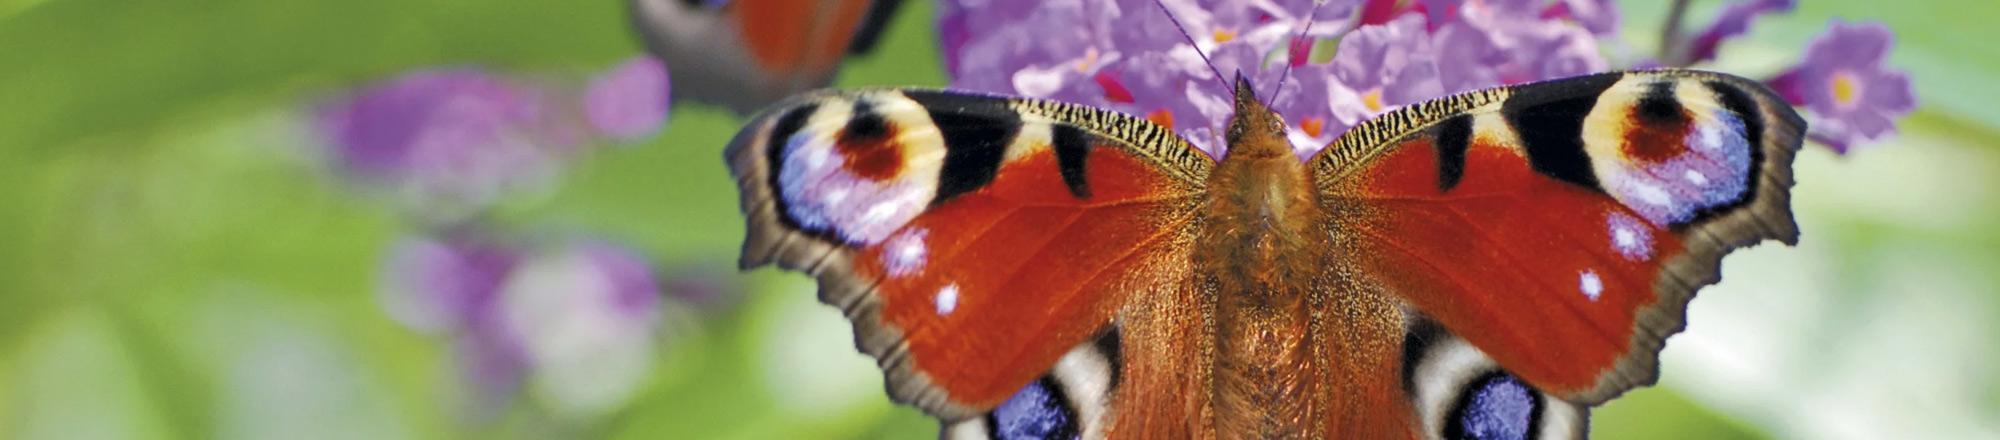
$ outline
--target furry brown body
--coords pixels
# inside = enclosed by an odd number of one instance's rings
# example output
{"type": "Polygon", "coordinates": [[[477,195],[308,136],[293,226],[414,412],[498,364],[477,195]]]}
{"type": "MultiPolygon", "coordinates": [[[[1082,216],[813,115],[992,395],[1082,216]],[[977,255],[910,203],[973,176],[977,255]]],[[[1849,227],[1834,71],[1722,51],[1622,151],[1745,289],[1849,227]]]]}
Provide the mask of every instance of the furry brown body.
{"type": "Polygon", "coordinates": [[[1402,331],[1399,308],[1382,295],[1350,288],[1342,281],[1335,232],[1325,229],[1326,215],[1308,170],[1294,154],[1278,116],[1259,104],[1249,90],[1241,90],[1230,130],[1228,154],[1209,178],[1209,193],[1193,257],[1204,290],[1203,299],[1213,317],[1213,355],[1208,388],[1218,433],[1246,438],[1394,438],[1414,435],[1380,431],[1405,425],[1398,415],[1408,413],[1401,402],[1333,401],[1332,396],[1394,395],[1367,388],[1395,386],[1376,379],[1398,377],[1395,364],[1400,346],[1358,346],[1362,341],[1394,341],[1402,331]]]}

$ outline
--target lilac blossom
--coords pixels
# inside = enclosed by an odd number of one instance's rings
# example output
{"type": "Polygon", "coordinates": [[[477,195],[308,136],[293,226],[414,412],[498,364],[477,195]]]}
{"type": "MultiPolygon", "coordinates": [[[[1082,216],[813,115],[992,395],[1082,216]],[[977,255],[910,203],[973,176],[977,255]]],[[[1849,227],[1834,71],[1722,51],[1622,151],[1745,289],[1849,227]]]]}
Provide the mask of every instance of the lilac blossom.
{"type": "Polygon", "coordinates": [[[1167,125],[1212,155],[1221,156],[1223,140],[1216,135],[1230,114],[1230,91],[1216,75],[1243,74],[1286,120],[1295,151],[1306,158],[1354,123],[1396,107],[1460,90],[1574,74],[1605,67],[1590,32],[1615,24],[1615,12],[1596,0],[1555,4],[1545,0],[1447,1],[1332,0],[1318,5],[1308,0],[1237,2],[1207,0],[1019,3],[996,0],[948,1],[939,25],[954,87],[1067,101],[1119,111],[1167,125]],[[1310,58],[1315,41],[1340,38],[1331,65],[1310,58]],[[1447,66],[1438,62],[1442,56],[1452,57],[1447,66]]]}
{"type": "Polygon", "coordinates": [[[1490,0],[1465,2],[1455,6],[1457,19],[1443,24],[1433,36],[1441,48],[1449,43],[1458,56],[1472,56],[1465,59],[1454,58],[1445,69],[1456,71],[1446,75],[1452,79],[1446,91],[1459,91],[1565,77],[1608,69],[1608,64],[1598,51],[1595,37],[1589,30],[1574,23],[1547,18],[1550,14],[1540,12],[1548,2],[1537,0],[1490,0]]]}
{"type": "Polygon", "coordinates": [[[503,245],[476,233],[460,232],[439,238],[417,237],[397,245],[386,264],[380,299],[390,315],[411,329],[449,339],[463,380],[468,386],[475,415],[502,407],[525,385],[551,409],[572,417],[592,417],[621,405],[643,383],[659,343],[663,304],[661,286],[645,259],[623,248],[598,241],[574,241],[548,248],[503,245]]]}
{"type": "Polygon", "coordinates": [[[1275,112],[1286,116],[1288,124],[1288,137],[1293,145],[1294,153],[1304,160],[1332,141],[1350,125],[1335,116],[1333,103],[1336,84],[1330,64],[1307,64],[1293,68],[1292,76],[1275,95],[1271,107],[1275,112]]]}
{"type": "Polygon", "coordinates": [[[1788,11],[1794,8],[1796,0],[1749,0],[1732,3],[1724,8],[1717,16],[1714,22],[1691,41],[1681,56],[1680,66],[1714,59],[1720,44],[1725,39],[1741,35],[1747,32],[1751,21],[1764,15],[1788,11]]]}
{"type": "Polygon", "coordinates": [[[586,86],[545,86],[474,68],[422,69],[350,91],[317,107],[312,121],[334,167],[353,181],[390,195],[396,205],[424,220],[448,224],[472,217],[509,196],[545,189],[555,173],[579,153],[586,142],[597,140],[634,141],[656,133],[667,119],[668,91],[666,66],[649,56],[633,58],[596,77],[586,86]]]}
{"type": "Polygon", "coordinates": [[[1844,153],[1857,144],[1879,140],[1893,133],[1896,120],[1914,110],[1915,99],[1907,73],[1886,67],[1885,62],[1893,41],[1893,34],[1881,24],[1834,22],[1829,29],[1811,42],[1799,64],[1770,81],[1770,86],[1791,103],[1806,107],[1809,124],[1809,137],[1822,142],[1837,152],[1844,153]]]}
{"type": "Polygon", "coordinates": [[[1559,0],[1543,12],[1543,17],[1571,20],[1596,35],[1608,35],[1617,30],[1621,18],[1615,5],[1611,0],[1559,0]]]}
{"type": "Polygon", "coordinates": [[[358,90],[319,109],[316,124],[336,164],[356,180],[390,190],[401,205],[431,217],[456,218],[491,203],[503,195],[539,186],[552,171],[553,162],[569,147],[567,132],[550,129],[551,107],[545,91],[509,81],[478,69],[422,70],[358,90]]]}
{"type": "Polygon", "coordinates": [[[528,385],[537,398],[562,415],[588,417],[604,414],[628,401],[645,382],[653,364],[661,320],[661,292],[645,260],[625,249],[602,242],[579,242],[533,256],[512,274],[500,292],[498,313],[517,339],[533,369],[528,385]]]}
{"type": "Polygon", "coordinates": [[[640,140],[657,132],[667,121],[670,99],[670,84],[666,67],[658,58],[642,55],[634,57],[599,75],[591,81],[584,93],[583,111],[589,123],[600,136],[623,141],[640,140]]]}
{"type": "Polygon", "coordinates": [[[1596,39],[1583,28],[1571,26],[1539,27],[1521,32],[1513,51],[1513,62],[1505,65],[1502,71],[1502,80],[1509,84],[1571,77],[1608,70],[1609,66],[1597,47],[1596,39]]]}
{"type": "MultiPolygon", "coordinates": [[[[954,88],[1060,100],[1119,111],[1166,125],[1216,158],[1226,146],[1216,134],[1231,112],[1228,89],[1216,75],[1243,74],[1286,120],[1295,151],[1305,159],[1349,126],[1402,105],[1475,89],[1576,76],[1614,68],[1603,54],[1607,46],[1637,67],[1677,64],[1675,55],[1627,55],[1623,45],[1602,40],[1616,36],[1621,15],[1609,0],[1355,0],[1327,2],[1306,34],[1310,0],[1240,2],[1197,0],[1087,2],[1068,0],[1041,3],[1000,0],[952,0],[939,24],[954,88]],[[1309,56],[1316,43],[1338,39],[1331,62],[1309,56]],[[1276,84],[1288,67],[1294,72],[1286,85],[1276,84]]],[[[1893,129],[1892,118],[1909,110],[1906,78],[1879,68],[1879,62],[1841,64],[1809,53],[1808,61],[1773,84],[1814,113],[1815,136],[1840,149],[1853,140],[1872,140],[1893,129]]],[[[1714,24],[1688,41],[1668,43],[1696,61],[1710,59],[1721,41],[1742,34],[1754,17],[1790,9],[1794,0],[1747,0],[1725,7],[1714,24]]]]}
{"type": "MultiPolygon", "coordinates": [[[[1117,110],[1168,125],[1211,154],[1220,154],[1221,139],[1215,135],[1229,113],[1230,92],[1203,61],[1203,54],[1211,55],[1223,76],[1240,71],[1262,87],[1275,87],[1291,54],[1302,62],[1304,53],[1279,54],[1307,44],[1295,44],[1293,37],[1326,38],[1337,36],[1359,2],[1353,1],[1325,1],[1314,14],[1311,1],[1245,2],[1174,0],[1162,2],[1127,0],[1112,2],[1059,1],[1038,3],[962,0],[945,3],[939,30],[955,88],[1060,100],[1117,110]],[[1303,35],[1309,16],[1313,24],[1312,35],[1303,35]],[[1177,19],[1188,31],[1188,38],[1183,38],[1177,19]]],[[[1325,102],[1316,98],[1288,102],[1325,102]]]]}
{"type": "Polygon", "coordinates": [[[1404,105],[1444,95],[1439,79],[1438,61],[1424,26],[1424,17],[1413,14],[1408,14],[1382,25],[1364,26],[1341,40],[1337,54],[1332,62],[1332,76],[1341,87],[1334,87],[1333,112],[1344,126],[1351,126],[1363,120],[1404,105]]]}
{"type": "Polygon", "coordinates": [[[510,400],[530,366],[516,335],[500,318],[498,310],[498,293],[509,275],[526,256],[522,250],[500,245],[473,233],[453,233],[442,237],[419,237],[405,239],[394,247],[383,268],[384,274],[378,297],[387,313],[406,327],[434,336],[449,338],[459,374],[468,394],[466,409],[478,418],[483,418],[510,400]]]}
{"type": "Polygon", "coordinates": [[[1438,50],[1437,59],[1452,61],[1438,64],[1439,76],[1442,89],[1448,92],[1458,92],[1474,90],[1502,84],[1499,67],[1511,59],[1512,54],[1499,46],[1486,31],[1462,22],[1454,22],[1438,28],[1432,36],[1433,46],[1438,50]]]}

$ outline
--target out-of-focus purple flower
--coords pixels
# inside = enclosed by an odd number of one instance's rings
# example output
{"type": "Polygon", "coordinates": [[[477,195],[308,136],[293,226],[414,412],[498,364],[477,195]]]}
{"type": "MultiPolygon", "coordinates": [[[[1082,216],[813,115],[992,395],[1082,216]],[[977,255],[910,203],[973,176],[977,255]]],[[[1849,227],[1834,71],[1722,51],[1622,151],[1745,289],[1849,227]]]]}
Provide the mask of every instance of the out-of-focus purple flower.
{"type": "Polygon", "coordinates": [[[1513,60],[1502,72],[1502,79],[1509,83],[1516,83],[1572,77],[1607,70],[1608,64],[1601,54],[1594,38],[1586,29],[1570,26],[1550,26],[1522,32],[1513,51],[1513,60]]]}
{"type": "Polygon", "coordinates": [[[398,245],[387,263],[381,298],[390,315],[414,329],[451,338],[461,374],[470,389],[475,413],[503,406],[524,383],[552,409],[573,417],[593,417],[621,405],[642,385],[659,344],[663,305],[661,286],[644,259],[630,251],[604,242],[578,241],[543,250],[501,246],[466,232],[442,238],[415,238],[398,245]]]}
{"type": "Polygon", "coordinates": [[[1443,91],[1439,78],[1436,55],[1432,49],[1430,38],[1425,32],[1423,17],[1411,14],[1382,25],[1364,26],[1342,39],[1332,64],[1332,75],[1346,91],[1336,90],[1332,100],[1334,114],[1344,126],[1352,126],[1362,120],[1401,106],[1442,95],[1443,91]]]}
{"type": "Polygon", "coordinates": [[[583,104],[584,113],[590,124],[600,135],[623,141],[642,139],[658,131],[665,123],[668,117],[670,98],[669,74],[664,63],[648,54],[632,58],[593,79],[584,93],[583,104]]]}
{"type": "Polygon", "coordinates": [[[390,316],[409,328],[433,335],[450,337],[460,376],[469,394],[468,411],[482,418],[512,397],[528,367],[526,356],[511,329],[500,320],[497,311],[498,295],[505,280],[526,256],[522,251],[499,245],[476,234],[461,232],[438,238],[409,238],[394,246],[391,254],[385,261],[383,281],[377,296],[390,316]]]}
{"type": "Polygon", "coordinates": [[[1715,58],[1719,44],[1725,39],[1747,33],[1751,21],[1766,14],[1789,11],[1795,7],[1795,0],[1748,0],[1731,3],[1718,13],[1714,22],[1692,40],[1679,59],[1678,65],[1686,65],[1711,60],[1715,58]]]}
{"type": "Polygon", "coordinates": [[[1810,43],[1800,63],[1769,82],[1773,89],[1792,103],[1803,106],[1808,110],[1809,136],[1843,154],[1857,144],[1881,139],[1895,132],[1895,120],[1915,110],[1915,99],[1907,73],[1888,68],[1884,63],[1893,44],[1893,35],[1888,28],[1877,23],[1849,23],[1837,21],[1810,43]]]}
{"type": "Polygon", "coordinates": [[[470,69],[423,70],[359,90],[320,109],[316,121],[336,164],[359,180],[391,189],[407,206],[434,216],[453,217],[489,203],[503,194],[539,184],[552,170],[552,160],[563,153],[570,135],[551,126],[545,92],[508,81],[482,71],[470,69]]]}
{"type": "Polygon", "coordinates": [[[1579,24],[1550,18],[1552,14],[1542,12],[1548,3],[1542,0],[1488,0],[1463,2],[1457,5],[1459,20],[1444,24],[1434,35],[1438,45],[1455,52],[1450,64],[1439,68],[1446,71],[1448,91],[1458,91],[1571,76],[1605,69],[1609,65],[1598,52],[1595,37],[1579,24]]]}
{"type": "Polygon", "coordinates": [[[1617,30],[1620,20],[1620,16],[1616,7],[1611,0],[1559,0],[1543,12],[1543,18],[1567,19],[1575,22],[1596,35],[1607,35],[1617,30]]]}
{"type": "Polygon", "coordinates": [[[1401,0],[1364,0],[1358,12],[1358,24],[1363,26],[1385,24],[1411,10],[1413,6],[1426,9],[1431,17],[1431,22],[1442,24],[1447,14],[1455,14],[1455,7],[1459,0],[1442,1],[1434,0],[1426,0],[1420,3],[1416,2],[1405,2],[1401,0]],[[1445,6],[1439,3],[1450,3],[1445,6]]]}
{"type": "Polygon", "coordinates": [[[1485,31],[1464,22],[1455,22],[1437,29],[1432,37],[1438,60],[1449,60],[1438,64],[1440,82],[1444,91],[1451,93],[1474,90],[1501,84],[1499,67],[1510,61],[1510,53],[1499,47],[1485,31]]]}
{"type": "Polygon", "coordinates": [[[1271,108],[1288,119],[1288,139],[1292,142],[1294,153],[1304,160],[1332,141],[1349,126],[1334,115],[1333,98],[1334,77],[1331,64],[1308,64],[1294,67],[1291,77],[1281,90],[1275,91],[1271,108]]]}
{"type": "Polygon", "coordinates": [[[589,417],[603,414],[625,403],[644,383],[652,367],[661,317],[659,288],[644,260],[629,251],[606,243],[577,243],[530,259],[510,277],[501,294],[501,315],[518,339],[533,368],[529,385],[538,398],[563,415],[589,417]]]}
{"type": "Polygon", "coordinates": [[[396,244],[385,263],[383,280],[379,291],[382,302],[391,317],[407,327],[432,334],[440,334],[456,331],[486,311],[503,281],[523,257],[519,251],[501,246],[472,234],[461,233],[439,238],[410,238],[396,244]]]}
{"type": "Polygon", "coordinates": [[[1543,6],[1548,4],[1548,0],[1427,0],[1427,8],[1442,8],[1446,10],[1447,23],[1452,18],[1449,12],[1455,9],[1459,18],[1482,22],[1503,21],[1539,21],[1544,9],[1543,6]]]}
{"type": "MultiPolygon", "coordinates": [[[[946,58],[954,77],[954,86],[978,90],[1015,92],[1017,73],[1032,67],[1042,76],[1069,74],[1072,78],[1086,77],[1105,62],[1110,61],[1100,49],[1106,40],[1104,23],[1111,19],[1108,2],[1056,1],[1028,5],[996,0],[947,2],[942,5],[945,28],[939,32],[948,37],[946,58]],[[1035,23],[1035,26],[1014,26],[1015,23],[1035,23]],[[953,35],[964,35],[963,41],[954,41],[953,35]],[[958,44],[956,51],[950,51],[951,44],[958,44]]],[[[1050,93],[1061,87],[1041,87],[1040,92],[1050,93]]]]}

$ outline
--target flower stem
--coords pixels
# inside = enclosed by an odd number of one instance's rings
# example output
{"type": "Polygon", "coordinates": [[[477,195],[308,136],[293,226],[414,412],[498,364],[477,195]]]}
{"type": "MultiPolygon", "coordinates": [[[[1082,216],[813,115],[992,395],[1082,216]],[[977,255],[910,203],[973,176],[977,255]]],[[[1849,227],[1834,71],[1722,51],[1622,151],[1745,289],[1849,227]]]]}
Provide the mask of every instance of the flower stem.
{"type": "Polygon", "coordinates": [[[1659,47],[1659,56],[1662,64],[1670,66],[1685,66],[1685,45],[1681,44],[1683,23],[1686,11],[1692,0],[1674,0],[1665,23],[1659,47]]]}

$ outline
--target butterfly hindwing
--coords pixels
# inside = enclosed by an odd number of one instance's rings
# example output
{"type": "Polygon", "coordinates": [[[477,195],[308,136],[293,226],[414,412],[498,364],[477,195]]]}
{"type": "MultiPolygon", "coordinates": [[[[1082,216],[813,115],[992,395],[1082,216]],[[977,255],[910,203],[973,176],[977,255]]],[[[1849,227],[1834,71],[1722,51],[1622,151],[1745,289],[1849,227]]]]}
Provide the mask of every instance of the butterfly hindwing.
{"type": "Polygon", "coordinates": [[[809,94],[781,103],[757,118],[733,140],[726,154],[739,185],[749,226],[741,261],[746,268],[772,263],[818,276],[822,300],[843,309],[855,325],[859,347],[884,367],[891,396],[951,422],[988,411],[1038,378],[1074,347],[1104,333],[1130,293],[1159,288],[1185,261],[1187,231],[1211,160],[1163,128],[1122,115],[1058,103],[936,91],[883,89],[809,94]]]}
{"type": "Polygon", "coordinates": [[[729,1],[653,0],[630,0],[634,24],[651,52],[665,59],[673,73],[672,78],[675,97],[723,105],[740,112],[752,111],[790,95],[827,85],[842,61],[848,54],[870,51],[902,1],[898,0],[733,0],[729,1]]]}
{"type": "Polygon", "coordinates": [[[1790,169],[1804,125],[1792,109],[1755,82],[1727,75],[1681,70],[1655,70],[1603,74],[1466,93],[1401,109],[1353,129],[1313,159],[1312,167],[1332,220],[1329,229],[1348,243],[1369,277],[1536,388],[1567,400],[1591,406],[1656,379],[1658,354],[1666,337],[1682,329],[1686,305],[1697,288],[1719,281],[1719,261],[1728,251],[1769,239],[1792,243],[1798,235],[1789,209],[1790,169]]]}

